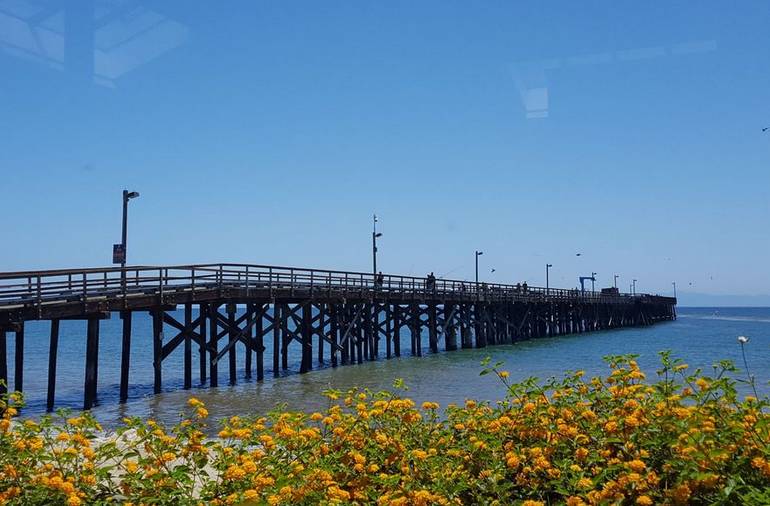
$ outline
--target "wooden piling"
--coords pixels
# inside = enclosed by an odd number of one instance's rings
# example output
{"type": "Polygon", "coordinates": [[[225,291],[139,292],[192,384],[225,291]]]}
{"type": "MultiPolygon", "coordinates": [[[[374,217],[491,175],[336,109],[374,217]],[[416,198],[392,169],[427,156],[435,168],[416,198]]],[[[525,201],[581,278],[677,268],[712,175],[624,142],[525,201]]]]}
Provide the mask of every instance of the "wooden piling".
{"type": "Polygon", "coordinates": [[[95,403],[97,391],[98,367],[99,329],[100,320],[95,317],[90,317],[87,321],[86,358],[84,389],[84,399],[83,410],[90,410],[95,403]]]}
{"type": "Polygon", "coordinates": [[[24,346],[24,342],[25,338],[24,333],[24,323],[21,323],[19,327],[16,329],[15,336],[15,357],[14,380],[14,390],[18,392],[23,392],[23,368],[24,346]]]}
{"type": "Polygon", "coordinates": [[[199,376],[201,385],[205,384],[207,380],[206,357],[206,349],[207,331],[206,318],[207,312],[205,304],[199,304],[199,338],[198,342],[199,362],[199,376]]]}
{"type": "Polygon", "coordinates": [[[402,327],[400,305],[396,304],[393,307],[392,315],[393,321],[393,350],[396,357],[401,357],[401,325],[402,327]]]}
{"type": "Polygon", "coordinates": [[[226,305],[226,310],[228,317],[228,347],[229,383],[231,386],[237,383],[236,343],[237,337],[235,320],[236,306],[233,302],[226,305]]]}
{"type": "Polygon", "coordinates": [[[273,376],[277,378],[280,373],[279,367],[281,335],[281,307],[277,304],[273,304],[273,345],[272,349],[273,367],[273,376]]]}
{"type": "Polygon", "coordinates": [[[218,305],[214,304],[209,304],[208,307],[209,331],[209,366],[210,378],[209,382],[211,387],[217,387],[218,385],[218,330],[219,325],[218,320],[218,305]]]}
{"type": "Polygon", "coordinates": [[[119,395],[119,402],[123,403],[127,402],[128,396],[129,378],[131,343],[132,315],[132,311],[121,311],[122,327],[121,364],[119,395]]]}
{"type": "Polygon", "coordinates": [[[163,326],[162,309],[157,309],[152,312],[153,324],[153,349],[154,389],[154,393],[157,394],[161,392],[162,388],[162,356],[163,334],[163,326]]]}
{"type": "Polygon", "coordinates": [[[281,321],[282,334],[281,351],[281,367],[284,371],[288,369],[288,348],[291,338],[290,330],[288,324],[289,316],[291,313],[291,308],[286,304],[281,311],[282,318],[281,321]]]}
{"type": "Polygon", "coordinates": [[[184,365],[183,363],[184,372],[183,389],[189,389],[192,387],[192,344],[191,340],[192,322],[192,304],[186,303],[184,309],[184,365]]]}
{"type": "Polygon", "coordinates": [[[7,335],[6,330],[0,328],[0,395],[8,392],[8,377],[7,354],[7,335]]]}
{"type": "Polygon", "coordinates": [[[374,358],[373,350],[372,321],[373,316],[372,311],[372,304],[364,304],[363,325],[363,343],[364,357],[368,360],[373,360],[374,358]]]}
{"type": "Polygon", "coordinates": [[[53,411],[55,394],[58,345],[59,339],[59,331],[60,321],[56,319],[51,320],[49,353],[48,372],[47,397],[46,410],[49,412],[53,411]]]}
{"type": "Polygon", "coordinates": [[[264,306],[260,302],[259,309],[256,314],[255,331],[255,338],[253,342],[256,353],[257,369],[257,381],[264,381],[264,353],[265,349],[264,342],[264,316],[265,310],[264,306]]]}
{"type": "Polygon", "coordinates": [[[317,360],[319,365],[324,365],[324,349],[325,327],[325,322],[326,314],[325,303],[318,304],[318,324],[316,328],[317,340],[318,343],[317,348],[317,360]]]}
{"type": "Polygon", "coordinates": [[[329,304],[330,318],[330,337],[331,341],[330,352],[330,359],[332,367],[338,367],[338,353],[339,331],[339,308],[337,304],[329,304]]]}
{"type": "Polygon", "coordinates": [[[438,343],[437,320],[437,303],[429,303],[428,306],[428,319],[429,341],[429,346],[432,353],[438,353],[438,343]]]}
{"type": "Polygon", "coordinates": [[[244,363],[245,373],[245,379],[251,379],[252,375],[252,349],[253,349],[255,326],[254,315],[254,304],[250,303],[246,305],[246,332],[245,339],[246,341],[244,363]]]}
{"type": "Polygon", "coordinates": [[[300,332],[301,350],[301,360],[300,373],[305,373],[312,370],[312,325],[311,318],[312,304],[308,302],[303,305],[301,310],[302,314],[302,323],[300,332]]]}
{"type": "Polygon", "coordinates": [[[385,330],[386,354],[386,358],[389,359],[392,357],[392,315],[391,304],[387,303],[385,306],[385,324],[386,328],[385,330]]]}

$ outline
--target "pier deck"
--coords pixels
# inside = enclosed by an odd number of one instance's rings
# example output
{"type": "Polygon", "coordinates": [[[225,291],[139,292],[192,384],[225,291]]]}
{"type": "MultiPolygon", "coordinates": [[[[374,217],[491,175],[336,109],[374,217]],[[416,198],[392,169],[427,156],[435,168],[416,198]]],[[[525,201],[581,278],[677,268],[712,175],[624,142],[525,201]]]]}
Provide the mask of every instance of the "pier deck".
{"type": "Polygon", "coordinates": [[[60,320],[87,320],[84,397],[83,409],[90,409],[97,400],[99,322],[117,312],[123,321],[120,394],[121,402],[128,398],[132,313],[140,311],[152,314],[154,391],[162,391],[162,361],[181,345],[184,353],[184,388],[191,388],[193,344],[200,358],[198,375],[201,384],[219,385],[218,365],[226,358],[229,383],[237,383],[237,357],[242,353],[246,378],[264,379],[265,346],[273,346],[273,376],[288,369],[289,347],[298,347],[302,358],[299,372],[309,372],[315,362],[336,366],[401,355],[401,340],[404,329],[409,335],[412,353],[421,356],[425,329],[430,352],[508,343],[524,339],[651,324],[675,318],[676,298],[642,294],[607,295],[596,292],[440,279],[431,280],[410,276],[384,275],[380,281],[371,273],[242,264],[205,264],[169,266],[145,266],[0,273],[0,378],[8,386],[7,333],[15,333],[14,375],[13,390],[23,391],[25,321],[48,319],[51,323],[48,381],[48,410],[54,407],[59,324],[60,320]],[[184,307],[183,322],[169,314],[184,307]],[[193,307],[199,311],[193,320],[193,307]]]}

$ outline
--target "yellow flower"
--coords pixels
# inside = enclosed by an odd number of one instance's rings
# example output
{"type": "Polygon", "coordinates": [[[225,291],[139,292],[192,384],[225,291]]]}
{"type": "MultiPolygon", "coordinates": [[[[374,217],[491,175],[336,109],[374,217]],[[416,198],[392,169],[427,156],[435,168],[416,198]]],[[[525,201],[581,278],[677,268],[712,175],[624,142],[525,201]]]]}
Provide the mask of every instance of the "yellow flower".
{"type": "Polygon", "coordinates": [[[509,377],[510,375],[511,374],[507,371],[501,371],[497,374],[499,374],[499,377],[504,379],[509,377]]]}
{"type": "Polygon", "coordinates": [[[640,495],[636,500],[636,504],[642,506],[650,506],[655,503],[652,500],[649,496],[645,495],[640,495]]]}
{"type": "Polygon", "coordinates": [[[204,403],[198,399],[194,397],[190,397],[192,398],[188,399],[187,404],[192,407],[200,407],[204,406],[204,403]]]}

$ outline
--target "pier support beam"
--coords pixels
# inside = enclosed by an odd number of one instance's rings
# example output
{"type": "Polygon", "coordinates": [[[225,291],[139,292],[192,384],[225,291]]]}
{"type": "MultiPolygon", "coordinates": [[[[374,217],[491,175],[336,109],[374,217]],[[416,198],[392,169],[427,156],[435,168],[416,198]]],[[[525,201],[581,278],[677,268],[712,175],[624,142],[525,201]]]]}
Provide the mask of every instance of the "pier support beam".
{"type": "Polygon", "coordinates": [[[98,318],[92,317],[87,320],[86,366],[85,369],[84,394],[84,401],[83,410],[90,410],[93,406],[96,400],[97,389],[98,367],[99,331],[100,322],[98,318]]]}
{"type": "Polygon", "coordinates": [[[236,344],[237,337],[236,334],[236,325],[235,320],[236,306],[233,302],[226,305],[226,310],[228,317],[228,346],[229,384],[232,386],[237,383],[237,367],[236,344]]]}
{"type": "Polygon", "coordinates": [[[15,331],[15,357],[14,380],[14,390],[18,392],[23,392],[23,367],[24,345],[25,336],[24,335],[24,323],[21,323],[19,328],[15,331]]]}
{"type": "Polygon", "coordinates": [[[132,311],[121,312],[122,326],[121,366],[119,394],[119,403],[125,403],[128,398],[130,359],[131,344],[132,311]]]}
{"type": "Polygon", "coordinates": [[[53,411],[54,405],[56,381],[57,356],[58,352],[59,331],[60,321],[57,319],[51,320],[49,353],[48,372],[47,397],[46,409],[47,413],[53,411]]]}
{"type": "Polygon", "coordinates": [[[199,364],[199,376],[201,385],[205,385],[207,380],[206,359],[206,345],[207,333],[206,318],[207,312],[205,304],[199,304],[199,335],[198,342],[199,364]]]}
{"type": "Polygon", "coordinates": [[[163,311],[160,309],[152,310],[153,328],[153,347],[154,393],[157,394],[161,392],[162,388],[162,357],[163,335],[163,320],[162,315],[163,311]]]}
{"type": "Polygon", "coordinates": [[[8,387],[8,378],[7,355],[7,335],[6,330],[0,329],[0,395],[7,393],[8,387]]]}
{"type": "Polygon", "coordinates": [[[184,353],[183,366],[184,370],[183,389],[189,389],[192,387],[192,342],[190,333],[192,324],[192,304],[186,303],[184,309],[184,353]]]}
{"type": "Polygon", "coordinates": [[[303,305],[302,308],[300,339],[302,347],[301,350],[301,362],[300,373],[304,373],[309,372],[312,368],[312,304],[309,302],[303,305]]]}
{"type": "Polygon", "coordinates": [[[281,307],[277,304],[273,304],[273,345],[272,349],[273,367],[273,376],[277,378],[280,373],[280,366],[279,362],[280,358],[281,334],[281,307]]]}

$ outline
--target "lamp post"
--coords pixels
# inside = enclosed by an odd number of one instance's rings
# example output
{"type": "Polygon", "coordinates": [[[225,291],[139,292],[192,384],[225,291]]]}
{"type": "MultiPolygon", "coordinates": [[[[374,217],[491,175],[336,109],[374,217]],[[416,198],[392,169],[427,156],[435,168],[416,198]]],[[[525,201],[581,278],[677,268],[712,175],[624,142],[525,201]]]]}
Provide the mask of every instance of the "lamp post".
{"type": "Polygon", "coordinates": [[[619,275],[615,274],[614,277],[614,287],[617,288],[617,282],[619,275]]]}
{"type": "Polygon", "coordinates": [[[373,270],[373,274],[376,280],[377,270],[377,247],[376,242],[377,238],[381,237],[383,233],[377,233],[376,229],[376,225],[378,221],[376,214],[373,217],[372,245],[373,270]]]}
{"type": "Polygon", "coordinates": [[[549,288],[549,270],[553,265],[549,263],[547,263],[546,266],[546,294],[548,295],[550,291],[549,288]]]}
{"type": "Polygon", "coordinates": [[[635,295],[636,295],[636,284],[637,280],[635,279],[633,279],[632,286],[632,294],[635,295]]]}
{"type": "Polygon", "coordinates": [[[672,282],[673,290],[673,295],[675,299],[676,297],[676,282],[672,282]]]}
{"type": "Polygon", "coordinates": [[[479,280],[479,256],[483,255],[483,251],[477,251],[479,250],[475,251],[475,281],[478,286],[479,280]]]}
{"type": "Polygon", "coordinates": [[[121,241],[122,249],[122,257],[120,258],[121,270],[121,284],[123,289],[125,290],[125,285],[126,275],[125,270],[127,254],[127,230],[128,208],[128,204],[130,200],[139,197],[139,193],[134,191],[130,192],[127,190],[123,190],[122,197],[123,212],[122,213],[122,237],[121,241]]]}
{"type": "Polygon", "coordinates": [[[595,277],[597,273],[596,272],[592,272],[591,275],[592,289],[592,293],[595,292],[595,277]]]}

